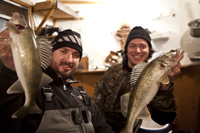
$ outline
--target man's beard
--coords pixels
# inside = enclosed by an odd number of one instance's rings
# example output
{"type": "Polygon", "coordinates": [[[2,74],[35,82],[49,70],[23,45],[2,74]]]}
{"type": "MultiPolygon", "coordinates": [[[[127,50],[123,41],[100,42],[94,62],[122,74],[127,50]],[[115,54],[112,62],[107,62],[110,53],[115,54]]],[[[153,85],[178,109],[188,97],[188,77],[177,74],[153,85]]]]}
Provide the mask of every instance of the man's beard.
{"type": "Polygon", "coordinates": [[[67,72],[70,70],[59,71],[59,66],[63,65],[64,64],[69,65],[69,62],[68,64],[64,62],[62,62],[58,65],[59,64],[55,64],[57,63],[55,62],[52,60],[51,59],[50,67],[56,72],[60,74],[64,81],[65,80],[66,80],[72,77],[76,69],[75,67],[74,69],[72,64],[70,65],[71,69],[71,72],[67,72]]]}

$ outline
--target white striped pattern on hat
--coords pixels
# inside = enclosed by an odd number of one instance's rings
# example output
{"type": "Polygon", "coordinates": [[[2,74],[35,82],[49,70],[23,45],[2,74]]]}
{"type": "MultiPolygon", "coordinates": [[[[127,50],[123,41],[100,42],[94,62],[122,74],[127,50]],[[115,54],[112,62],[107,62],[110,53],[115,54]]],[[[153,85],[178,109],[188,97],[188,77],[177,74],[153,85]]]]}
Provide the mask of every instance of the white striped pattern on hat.
{"type": "MultiPolygon", "coordinates": [[[[66,36],[62,36],[62,38],[60,38],[59,37],[58,42],[64,42],[62,41],[71,42],[72,42],[77,44],[81,46],[82,48],[82,41],[78,36],[74,35],[70,35],[66,36]],[[63,39],[64,39],[65,40],[63,40],[63,39]]],[[[56,43],[58,43],[56,42],[55,41],[53,45],[56,43]]]]}

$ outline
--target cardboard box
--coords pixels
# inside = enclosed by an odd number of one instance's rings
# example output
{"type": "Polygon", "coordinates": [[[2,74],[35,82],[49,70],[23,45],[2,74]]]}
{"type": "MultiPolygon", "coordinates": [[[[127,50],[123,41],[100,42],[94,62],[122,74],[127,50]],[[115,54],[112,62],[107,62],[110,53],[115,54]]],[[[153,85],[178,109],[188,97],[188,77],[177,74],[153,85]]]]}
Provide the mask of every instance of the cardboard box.
{"type": "Polygon", "coordinates": [[[83,70],[85,70],[83,71],[88,70],[89,66],[88,59],[89,61],[88,57],[82,57],[80,62],[79,63],[77,70],[79,71],[83,70]],[[86,69],[83,69],[84,68],[86,69]]]}

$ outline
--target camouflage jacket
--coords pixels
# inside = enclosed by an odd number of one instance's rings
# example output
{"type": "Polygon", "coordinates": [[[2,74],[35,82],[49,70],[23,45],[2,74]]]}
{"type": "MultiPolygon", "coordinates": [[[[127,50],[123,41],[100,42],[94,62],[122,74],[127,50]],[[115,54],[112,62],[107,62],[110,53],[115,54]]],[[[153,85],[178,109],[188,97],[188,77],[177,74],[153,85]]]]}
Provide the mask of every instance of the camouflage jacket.
{"type": "MultiPolygon", "coordinates": [[[[108,69],[102,77],[96,84],[95,87],[95,91],[92,100],[99,108],[102,114],[106,119],[108,123],[113,123],[119,125],[124,125],[125,123],[125,119],[121,112],[120,105],[120,96],[130,91],[133,87],[131,87],[130,82],[130,77],[131,71],[132,69],[125,65],[121,64],[117,64],[108,69]]],[[[155,97],[154,98],[148,106],[148,108],[151,114],[152,119],[158,123],[160,124],[164,124],[173,122],[176,116],[176,112],[177,108],[176,102],[174,98],[173,92],[174,88],[174,84],[173,82],[168,90],[159,90],[155,97]]]]}

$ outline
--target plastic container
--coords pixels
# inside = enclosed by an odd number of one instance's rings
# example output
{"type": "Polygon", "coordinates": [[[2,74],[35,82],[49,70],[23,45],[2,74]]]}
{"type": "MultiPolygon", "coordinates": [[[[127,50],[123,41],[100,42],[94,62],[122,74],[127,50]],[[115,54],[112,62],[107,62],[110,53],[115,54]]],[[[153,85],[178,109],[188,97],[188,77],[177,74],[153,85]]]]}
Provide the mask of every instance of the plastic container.
{"type": "Polygon", "coordinates": [[[192,53],[188,55],[191,61],[200,61],[200,50],[199,52],[193,53],[192,53]]]}
{"type": "Polygon", "coordinates": [[[170,129],[169,124],[164,125],[160,125],[155,122],[152,120],[143,120],[142,124],[138,130],[138,132],[136,133],[169,133],[170,131],[170,129]]]}
{"type": "Polygon", "coordinates": [[[190,28],[190,35],[193,37],[200,37],[200,20],[198,19],[196,19],[188,23],[188,25],[190,28]]]}

